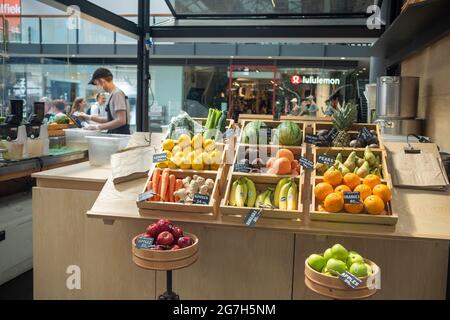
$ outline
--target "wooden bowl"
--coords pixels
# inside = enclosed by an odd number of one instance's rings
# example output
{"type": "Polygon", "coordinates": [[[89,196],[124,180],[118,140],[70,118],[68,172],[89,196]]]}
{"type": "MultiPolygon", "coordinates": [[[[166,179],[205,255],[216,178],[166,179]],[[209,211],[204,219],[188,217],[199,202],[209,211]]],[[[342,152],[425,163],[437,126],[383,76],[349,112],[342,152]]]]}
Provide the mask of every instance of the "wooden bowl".
{"type": "MultiPolygon", "coordinates": [[[[343,300],[365,299],[371,297],[376,293],[377,289],[369,289],[367,285],[367,281],[369,277],[360,278],[362,282],[357,289],[353,289],[350,287],[337,277],[328,276],[318,272],[310,267],[305,260],[305,284],[309,289],[318,294],[327,297],[334,299],[343,300]]],[[[373,272],[372,276],[379,277],[380,268],[376,264],[369,260],[365,259],[365,262],[371,266],[373,272]]]]}
{"type": "Polygon", "coordinates": [[[153,270],[174,270],[187,267],[194,263],[198,258],[198,238],[192,234],[186,233],[185,235],[191,237],[194,242],[191,246],[177,250],[172,251],[170,250],[159,250],[139,249],[135,247],[135,242],[139,235],[132,239],[132,244],[133,262],[137,265],[142,268],[153,270]]]}

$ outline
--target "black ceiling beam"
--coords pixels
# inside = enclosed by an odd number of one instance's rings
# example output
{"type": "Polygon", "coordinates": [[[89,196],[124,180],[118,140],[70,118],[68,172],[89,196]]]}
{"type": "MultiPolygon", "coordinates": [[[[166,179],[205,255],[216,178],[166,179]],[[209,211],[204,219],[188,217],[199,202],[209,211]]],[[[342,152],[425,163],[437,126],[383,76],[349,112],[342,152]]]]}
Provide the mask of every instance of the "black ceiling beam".
{"type": "Polygon", "coordinates": [[[139,29],[136,23],[94,4],[89,1],[83,0],[37,0],[43,3],[65,12],[69,6],[75,5],[79,7],[81,14],[81,18],[102,26],[113,31],[126,35],[135,39],[139,39],[139,29]]]}

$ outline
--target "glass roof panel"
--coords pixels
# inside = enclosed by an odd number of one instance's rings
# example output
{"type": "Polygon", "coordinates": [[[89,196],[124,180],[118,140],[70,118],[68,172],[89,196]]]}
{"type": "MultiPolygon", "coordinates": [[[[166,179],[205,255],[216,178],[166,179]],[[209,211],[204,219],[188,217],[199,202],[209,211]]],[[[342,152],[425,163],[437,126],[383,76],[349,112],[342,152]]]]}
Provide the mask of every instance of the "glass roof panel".
{"type": "Polygon", "coordinates": [[[173,15],[178,18],[207,17],[221,16],[222,17],[246,17],[271,16],[323,16],[330,17],[365,16],[368,6],[375,5],[381,6],[381,0],[165,0],[173,15]]]}

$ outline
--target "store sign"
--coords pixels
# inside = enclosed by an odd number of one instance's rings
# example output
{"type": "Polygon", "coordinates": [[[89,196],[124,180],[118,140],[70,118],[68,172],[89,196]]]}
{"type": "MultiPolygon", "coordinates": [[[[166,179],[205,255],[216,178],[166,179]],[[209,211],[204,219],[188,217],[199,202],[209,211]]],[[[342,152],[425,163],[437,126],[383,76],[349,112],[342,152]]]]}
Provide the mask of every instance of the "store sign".
{"type": "Polygon", "coordinates": [[[207,204],[209,204],[210,199],[209,195],[205,195],[197,193],[195,193],[193,199],[193,204],[209,205],[207,204]]]}
{"type": "Polygon", "coordinates": [[[340,83],[340,79],[336,78],[324,78],[317,76],[307,76],[293,75],[290,80],[292,84],[297,85],[302,84],[300,83],[309,84],[322,84],[339,85],[340,83]]]}
{"type": "Polygon", "coordinates": [[[0,16],[6,16],[8,23],[8,32],[10,37],[21,32],[21,0],[4,0],[0,2],[0,16]]]}

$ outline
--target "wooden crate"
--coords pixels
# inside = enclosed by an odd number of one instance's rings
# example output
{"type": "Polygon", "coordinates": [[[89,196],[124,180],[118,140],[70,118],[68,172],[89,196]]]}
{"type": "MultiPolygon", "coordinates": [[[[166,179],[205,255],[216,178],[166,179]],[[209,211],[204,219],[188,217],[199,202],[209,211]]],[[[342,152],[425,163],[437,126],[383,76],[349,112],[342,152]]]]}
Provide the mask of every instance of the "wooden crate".
{"type": "MultiPolygon", "coordinates": [[[[360,123],[354,123],[348,132],[350,135],[352,139],[356,139],[358,135],[359,130],[360,130],[366,126],[369,130],[373,130],[377,132],[376,133],[378,140],[379,148],[374,149],[374,150],[379,149],[383,149],[384,151],[384,147],[382,143],[381,133],[380,128],[378,124],[360,123]]],[[[332,122],[322,121],[318,122],[315,122],[313,128],[313,134],[317,134],[318,131],[323,130],[329,130],[333,127],[332,122]]],[[[363,148],[348,148],[350,150],[365,149],[363,148]]]]}
{"type": "MultiPolygon", "coordinates": [[[[315,175],[315,169],[311,174],[311,183],[310,185],[312,198],[310,208],[310,212],[309,216],[311,220],[316,221],[341,222],[348,223],[374,224],[385,225],[395,225],[398,220],[398,216],[392,209],[392,200],[386,204],[385,212],[379,215],[372,215],[364,213],[356,214],[352,214],[344,212],[334,213],[319,211],[317,208],[320,203],[317,200],[314,195],[314,189],[315,185],[323,181],[323,177],[315,175]]],[[[376,154],[380,154],[383,168],[383,178],[381,179],[382,183],[388,185],[393,191],[391,176],[388,169],[386,151],[384,150],[377,151],[372,151],[376,154]]],[[[313,150],[313,157],[315,164],[317,156],[321,154],[322,151],[328,150],[328,154],[336,155],[340,151],[344,157],[349,154],[352,150],[336,150],[337,148],[332,149],[315,147],[313,150]]],[[[361,152],[364,152],[359,150],[358,149],[357,154],[361,152]]]]}
{"type": "MultiPolygon", "coordinates": [[[[265,123],[268,128],[275,129],[283,122],[287,122],[285,121],[277,121],[269,120],[271,121],[260,120],[265,123]]],[[[256,120],[243,120],[241,123],[241,129],[237,142],[239,144],[243,144],[241,141],[243,133],[243,130],[247,124],[256,120]]],[[[305,123],[300,121],[290,121],[299,125],[302,131],[302,144],[304,143],[305,137],[305,123]]],[[[268,144],[272,145],[270,142],[266,144],[268,144]]],[[[285,146],[288,147],[290,146],[285,146]]]]}
{"type": "Polygon", "coordinates": [[[332,120],[332,118],[328,116],[317,117],[305,116],[284,115],[283,115],[280,118],[280,120],[285,121],[298,121],[317,122],[331,122],[332,120]]]}
{"type": "Polygon", "coordinates": [[[244,121],[251,121],[260,120],[265,122],[266,121],[273,121],[273,115],[255,114],[249,114],[241,113],[243,114],[239,114],[238,122],[242,129],[243,125],[242,127],[244,121]]]}

